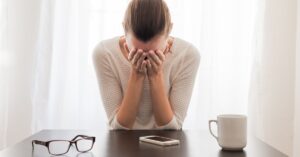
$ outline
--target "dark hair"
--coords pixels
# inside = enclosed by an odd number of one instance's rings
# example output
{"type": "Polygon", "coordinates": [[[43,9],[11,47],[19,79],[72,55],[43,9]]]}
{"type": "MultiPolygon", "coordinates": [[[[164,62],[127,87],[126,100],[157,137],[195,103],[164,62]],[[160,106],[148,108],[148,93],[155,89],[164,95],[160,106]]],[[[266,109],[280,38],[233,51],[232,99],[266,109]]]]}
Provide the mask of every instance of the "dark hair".
{"type": "Polygon", "coordinates": [[[166,3],[162,0],[132,0],[129,4],[125,14],[124,21],[124,25],[125,33],[130,32],[134,34],[137,39],[144,41],[142,42],[146,42],[150,40],[157,35],[165,34],[169,35],[171,28],[171,19],[170,15],[169,10],[166,3]]]}

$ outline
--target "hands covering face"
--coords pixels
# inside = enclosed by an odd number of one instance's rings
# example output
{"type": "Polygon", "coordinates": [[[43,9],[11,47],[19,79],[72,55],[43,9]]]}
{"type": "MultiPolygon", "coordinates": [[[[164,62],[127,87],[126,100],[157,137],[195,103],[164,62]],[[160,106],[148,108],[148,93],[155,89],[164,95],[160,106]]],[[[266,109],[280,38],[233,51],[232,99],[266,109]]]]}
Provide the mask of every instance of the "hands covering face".
{"type": "Polygon", "coordinates": [[[128,58],[129,62],[130,61],[135,72],[142,74],[147,74],[148,76],[149,77],[154,76],[158,74],[163,71],[162,70],[163,62],[165,61],[165,57],[164,53],[160,50],[151,50],[147,52],[146,52],[141,49],[131,48],[133,49],[129,50],[127,45],[125,42],[124,46],[129,53],[128,58]]]}

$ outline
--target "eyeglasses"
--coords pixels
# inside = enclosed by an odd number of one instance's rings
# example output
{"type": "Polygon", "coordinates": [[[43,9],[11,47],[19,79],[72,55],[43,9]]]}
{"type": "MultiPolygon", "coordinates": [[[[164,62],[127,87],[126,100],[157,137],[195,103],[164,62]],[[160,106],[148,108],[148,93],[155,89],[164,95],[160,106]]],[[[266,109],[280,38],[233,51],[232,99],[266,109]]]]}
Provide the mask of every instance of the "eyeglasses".
{"type": "Polygon", "coordinates": [[[77,151],[82,153],[90,151],[93,147],[96,138],[91,136],[82,135],[78,135],[75,137],[70,141],[68,140],[55,140],[45,141],[33,140],[32,143],[32,148],[34,151],[34,144],[42,145],[47,147],[48,148],[48,152],[52,155],[62,155],[68,153],[69,150],[72,145],[75,144],[77,151]]]}

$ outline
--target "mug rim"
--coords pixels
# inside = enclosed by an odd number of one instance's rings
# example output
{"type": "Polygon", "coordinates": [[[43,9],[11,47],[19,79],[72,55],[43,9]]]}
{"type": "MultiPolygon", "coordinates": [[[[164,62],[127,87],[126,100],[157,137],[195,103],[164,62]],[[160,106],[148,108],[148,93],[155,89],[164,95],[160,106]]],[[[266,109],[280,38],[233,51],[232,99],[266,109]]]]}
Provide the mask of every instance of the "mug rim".
{"type": "Polygon", "coordinates": [[[238,114],[223,114],[216,116],[219,118],[247,118],[247,116],[246,115],[238,114]]]}

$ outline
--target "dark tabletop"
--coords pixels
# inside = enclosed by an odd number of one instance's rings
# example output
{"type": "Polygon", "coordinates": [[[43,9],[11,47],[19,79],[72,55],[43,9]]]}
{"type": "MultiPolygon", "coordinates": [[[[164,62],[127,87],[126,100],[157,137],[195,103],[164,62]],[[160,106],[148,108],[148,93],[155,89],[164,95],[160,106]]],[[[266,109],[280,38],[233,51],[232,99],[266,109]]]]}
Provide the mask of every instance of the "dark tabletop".
{"type": "Polygon", "coordinates": [[[151,130],[129,131],[86,131],[64,130],[43,130],[31,136],[19,143],[0,152],[0,157],[21,157],[40,156],[42,157],[51,156],[48,152],[46,147],[36,145],[33,152],[31,142],[33,139],[42,140],[65,139],[70,140],[78,134],[83,134],[91,136],[96,136],[96,141],[92,150],[87,153],[78,153],[74,147],[71,147],[70,152],[64,156],[91,157],[107,157],[137,157],[135,156],[144,157],[166,157],[170,156],[175,157],[239,157],[285,157],[287,156],[261,141],[253,137],[248,137],[248,143],[244,151],[234,152],[222,151],[214,138],[210,135],[208,131],[185,130],[181,131],[165,131],[151,130]],[[163,147],[146,143],[139,142],[139,137],[146,135],[158,135],[172,138],[180,140],[180,145],[175,146],[163,147]]]}

